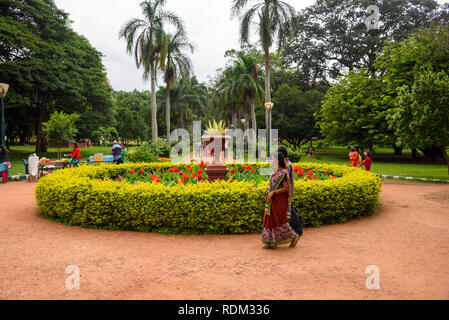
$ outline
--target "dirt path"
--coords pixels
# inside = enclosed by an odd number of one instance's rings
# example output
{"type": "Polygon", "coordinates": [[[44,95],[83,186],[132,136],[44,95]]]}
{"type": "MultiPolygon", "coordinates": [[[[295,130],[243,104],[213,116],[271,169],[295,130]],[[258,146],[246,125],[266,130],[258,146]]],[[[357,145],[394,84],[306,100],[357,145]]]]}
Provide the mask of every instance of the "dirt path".
{"type": "Polygon", "coordinates": [[[171,236],[130,232],[93,230],[66,226],[49,221],[40,216],[34,198],[34,183],[18,182],[0,186],[0,299],[396,299],[449,299],[449,186],[400,182],[386,182],[383,188],[380,211],[369,217],[344,224],[306,229],[304,237],[296,249],[282,248],[275,250],[261,250],[260,235],[224,236],[171,236]],[[79,290],[67,290],[65,269],[71,264],[80,268],[81,280],[79,290]],[[380,290],[366,290],[366,269],[369,265],[377,265],[380,270],[380,290]]]}

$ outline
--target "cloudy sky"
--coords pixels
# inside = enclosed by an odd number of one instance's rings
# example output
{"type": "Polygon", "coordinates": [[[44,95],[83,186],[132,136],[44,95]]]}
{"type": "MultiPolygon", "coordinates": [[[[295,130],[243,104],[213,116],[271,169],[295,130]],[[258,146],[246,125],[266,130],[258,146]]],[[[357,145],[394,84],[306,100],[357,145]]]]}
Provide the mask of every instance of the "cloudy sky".
{"type": "MultiPolygon", "coordinates": [[[[126,54],[124,41],[118,39],[118,34],[122,25],[131,18],[141,17],[141,11],[139,5],[143,0],[55,0],[58,7],[69,13],[75,30],[86,37],[96,49],[102,52],[105,56],[103,60],[112,86],[116,90],[149,90],[149,83],[144,83],[142,79],[142,72],[137,69],[132,58],[126,54]]],[[[178,14],[184,20],[189,37],[196,47],[196,51],[192,58],[194,65],[194,71],[200,81],[207,81],[209,76],[213,75],[217,69],[225,66],[224,54],[226,50],[239,47],[239,23],[237,18],[231,19],[230,9],[231,5],[231,0],[168,0],[166,8],[178,14]]],[[[313,4],[316,0],[289,0],[288,2],[299,10],[313,4]]]]}

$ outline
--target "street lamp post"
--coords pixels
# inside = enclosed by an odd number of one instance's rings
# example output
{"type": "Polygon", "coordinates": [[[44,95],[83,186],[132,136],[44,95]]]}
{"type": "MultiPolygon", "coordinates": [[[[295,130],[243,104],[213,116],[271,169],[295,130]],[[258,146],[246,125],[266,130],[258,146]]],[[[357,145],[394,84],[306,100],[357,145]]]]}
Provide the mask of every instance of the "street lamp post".
{"type": "Polygon", "coordinates": [[[271,155],[271,150],[270,152],[271,146],[271,112],[274,106],[275,105],[271,102],[266,102],[265,105],[267,112],[267,155],[269,159],[271,155]]]}
{"type": "Polygon", "coordinates": [[[5,125],[4,106],[4,99],[8,91],[9,87],[9,85],[8,84],[0,83],[0,94],[2,109],[2,143],[5,147],[5,129],[6,125],[5,125]]]}

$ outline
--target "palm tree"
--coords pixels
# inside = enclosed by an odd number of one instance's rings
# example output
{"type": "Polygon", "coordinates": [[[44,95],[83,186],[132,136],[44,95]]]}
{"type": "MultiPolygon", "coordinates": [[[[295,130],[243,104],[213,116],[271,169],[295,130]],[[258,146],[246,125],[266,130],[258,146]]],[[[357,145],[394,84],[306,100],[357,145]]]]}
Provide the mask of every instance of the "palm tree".
{"type": "Polygon", "coordinates": [[[179,76],[186,78],[189,77],[192,70],[192,63],[189,57],[185,55],[184,51],[194,52],[194,46],[189,42],[186,34],[182,31],[178,30],[174,35],[167,35],[167,52],[166,63],[164,67],[164,80],[166,84],[166,116],[167,136],[167,140],[169,144],[170,131],[171,127],[170,124],[171,120],[170,118],[171,114],[170,93],[179,76]]]}
{"type": "MultiPolygon", "coordinates": [[[[295,14],[294,8],[286,2],[278,0],[233,0],[232,10],[231,11],[233,16],[237,16],[241,19],[240,32],[240,36],[242,44],[249,42],[251,26],[255,25],[264,54],[265,62],[265,103],[271,103],[271,96],[270,73],[271,68],[270,53],[270,49],[273,44],[276,36],[280,44],[282,42],[285,30],[285,27],[295,14]],[[254,5],[244,12],[243,12],[248,3],[258,1],[254,5]],[[257,22],[254,21],[258,16],[257,22]]],[[[269,114],[267,111],[267,123],[269,114]]]]}
{"type": "Polygon", "coordinates": [[[260,83],[260,78],[257,65],[257,62],[255,58],[241,51],[237,53],[237,59],[234,63],[233,73],[235,74],[234,92],[241,97],[244,106],[243,110],[248,124],[249,124],[249,118],[248,114],[251,114],[251,119],[253,130],[257,133],[257,126],[255,112],[255,99],[263,96],[263,89],[260,83]]]}
{"type": "Polygon", "coordinates": [[[171,24],[181,31],[184,30],[183,22],[179,17],[170,11],[164,10],[165,0],[145,0],[140,5],[144,19],[135,18],[128,21],[122,28],[119,33],[119,37],[125,39],[127,43],[127,53],[133,55],[138,68],[143,67],[144,71],[143,77],[146,81],[150,78],[151,84],[152,141],[158,141],[157,115],[156,86],[156,81],[157,71],[161,64],[163,64],[166,56],[168,43],[167,44],[165,29],[167,24],[171,24]]]}

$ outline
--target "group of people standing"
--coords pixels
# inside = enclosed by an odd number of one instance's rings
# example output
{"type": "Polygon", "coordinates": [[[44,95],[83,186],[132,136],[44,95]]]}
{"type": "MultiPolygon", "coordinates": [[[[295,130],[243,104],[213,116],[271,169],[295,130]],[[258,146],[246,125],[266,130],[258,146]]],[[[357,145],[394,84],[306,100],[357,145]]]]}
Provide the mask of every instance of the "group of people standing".
{"type": "Polygon", "coordinates": [[[368,152],[364,152],[365,159],[363,159],[360,152],[359,153],[359,148],[360,147],[356,146],[352,148],[351,148],[350,152],[348,156],[349,156],[350,163],[352,167],[360,167],[364,166],[366,171],[370,171],[371,169],[372,163],[372,159],[369,153],[368,152]]]}
{"type": "Polygon", "coordinates": [[[274,169],[269,179],[267,194],[266,205],[264,217],[264,224],[262,236],[262,242],[265,248],[273,248],[283,244],[290,244],[290,248],[294,248],[298,242],[303,233],[303,229],[302,222],[292,205],[292,200],[294,196],[294,175],[292,163],[288,158],[288,153],[286,147],[281,147],[272,155],[271,164],[274,169]]]}
{"type": "MultiPolygon", "coordinates": [[[[127,161],[127,154],[128,150],[126,144],[124,143],[120,144],[116,141],[113,141],[112,150],[113,161],[115,164],[119,164],[124,163],[127,161]]],[[[77,167],[78,167],[81,161],[81,152],[78,146],[79,145],[75,143],[72,150],[71,157],[70,166],[77,167]]]]}

